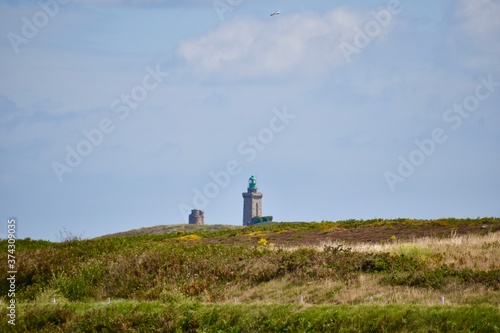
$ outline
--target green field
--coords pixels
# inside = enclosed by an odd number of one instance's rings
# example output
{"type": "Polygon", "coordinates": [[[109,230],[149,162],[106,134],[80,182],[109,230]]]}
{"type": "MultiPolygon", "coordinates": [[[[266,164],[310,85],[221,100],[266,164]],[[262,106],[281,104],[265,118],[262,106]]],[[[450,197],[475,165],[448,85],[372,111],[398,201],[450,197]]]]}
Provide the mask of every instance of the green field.
{"type": "MultiPolygon", "coordinates": [[[[9,325],[7,307],[9,287],[7,269],[3,270],[0,284],[2,299],[0,331],[37,332],[358,332],[500,332],[500,219],[496,218],[466,219],[415,220],[411,219],[298,223],[274,223],[249,227],[199,226],[157,226],[94,239],[82,240],[72,237],[58,243],[25,239],[16,241],[16,326],[9,325]]],[[[0,242],[1,247],[7,249],[6,240],[0,242]]]]}

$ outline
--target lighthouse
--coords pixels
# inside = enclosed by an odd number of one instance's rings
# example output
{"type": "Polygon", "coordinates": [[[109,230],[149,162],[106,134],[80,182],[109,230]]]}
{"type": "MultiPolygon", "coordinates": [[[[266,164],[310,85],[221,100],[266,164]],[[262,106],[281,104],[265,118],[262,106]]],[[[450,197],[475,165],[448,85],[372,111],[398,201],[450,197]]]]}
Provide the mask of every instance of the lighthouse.
{"type": "Polygon", "coordinates": [[[247,192],[242,193],[244,201],[243,210],[243,226],[247,226],[251,224],[252,218],[257,216],[262,217],[262,200],[263,194],[258,192],[258,190],[256,182],[256,178],[253,175],[249,178],[247,192]]]}

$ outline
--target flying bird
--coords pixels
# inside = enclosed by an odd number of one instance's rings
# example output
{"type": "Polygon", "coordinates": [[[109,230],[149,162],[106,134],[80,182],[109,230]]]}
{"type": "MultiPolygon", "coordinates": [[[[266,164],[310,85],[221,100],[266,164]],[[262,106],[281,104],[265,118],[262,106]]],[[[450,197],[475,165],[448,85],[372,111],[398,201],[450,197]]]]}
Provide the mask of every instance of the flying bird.
{"type": "Polygon", "coordinates": [[[280,13],[280,11],[278,10],[269,15],[272,16],[279,15],[280,13]]]}

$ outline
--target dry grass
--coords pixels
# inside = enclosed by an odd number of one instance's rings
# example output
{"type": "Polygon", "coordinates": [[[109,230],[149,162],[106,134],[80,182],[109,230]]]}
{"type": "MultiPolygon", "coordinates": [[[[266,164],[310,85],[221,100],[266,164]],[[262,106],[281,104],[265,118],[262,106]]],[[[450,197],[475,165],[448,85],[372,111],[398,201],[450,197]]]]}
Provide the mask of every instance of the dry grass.
{"type": "Polygon", "coordinates": [[[377,304],[381,305],[396,304],[402,304],[437,305],[441,304],[441,296],[443,296],[445,304],[449,305],[482,304],[486,303],[500,306],[500,291],[489,290],[482,286],[474,286],[466,288],[455,286],[449,286],[444,290],[438,290],[410,287],[381,285],[377,276],[364,274],[360,276],[358,282],[353,284],[346,284],[339,281],[326,280],[309,282],[298,284],[286,279],[273,280],[253,287],[237,285],[225,290],[225,302],[233,303],[236,298],[236,303],[295,304],[302,302],[306,305],[329,304],[377,304]]]}
{"type": "Polygon", "coordinates": [[[338,241],[324,242],[318,245],[309,245],[289,247],[279,247],[288,250],[293,251],[300,248],[312,248],[322,252],[326,246],[335,247],[342,247],[355,252],[374,253],[390,253],[396,255],[402,254],[415,257],[426,261],[430,267],[438,267],[445,263],[454,269],[468,268],[478,270],[486,270],[500,269],[500,232],[492,232],[484,235],[457,235],[453,233],[448,238],[439,238],[427,237],[401,242],[396,239],[392,242],[380,243],[360,243],[346,244],[338,241]]]}

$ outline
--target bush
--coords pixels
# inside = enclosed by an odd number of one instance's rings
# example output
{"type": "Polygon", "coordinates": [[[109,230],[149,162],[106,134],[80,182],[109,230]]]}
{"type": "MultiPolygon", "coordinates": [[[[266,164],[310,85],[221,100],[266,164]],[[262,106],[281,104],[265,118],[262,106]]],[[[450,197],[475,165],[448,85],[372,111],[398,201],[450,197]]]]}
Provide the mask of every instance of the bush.
{"type": "Polygon", "coordinates": [[[430,270],[423,270],[415,271],[410,273],[402,271],[386,276],[382,279],[382,283],[393,285],[406,286],[437,289],[442,288],[451,283],[463,285],[481,284],[495,290],[500,290],[500,270],[482,271],[477,271],[469,269],[454,270],[445,265],[444,265],[438,269],[430,270]]]}
{"type": "Polygon", "coordinates": [[[266,216],[262,217],[258,216],[256,216],[252,218],[250,224],[252,225],[265,222],[272,222],[273,218],[273,216],[266,216]]]}

